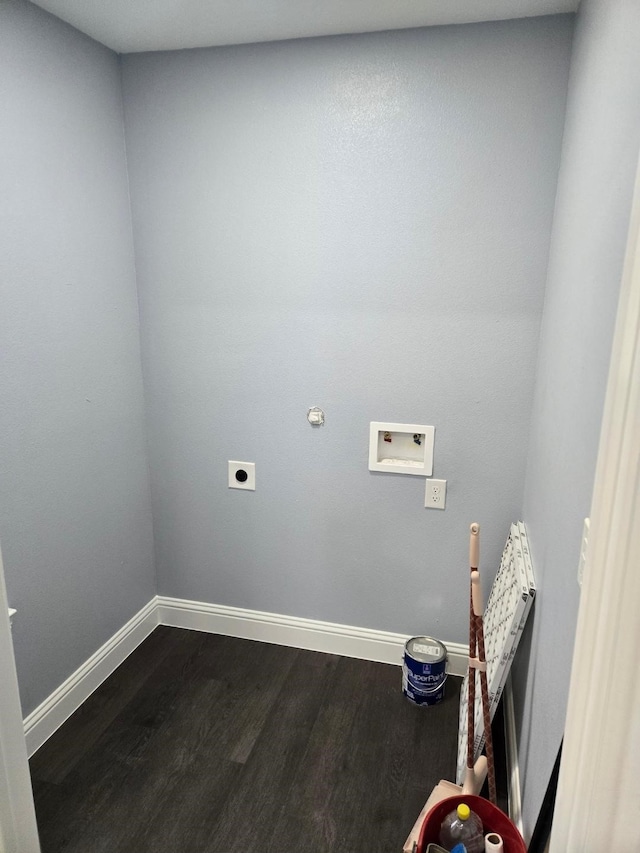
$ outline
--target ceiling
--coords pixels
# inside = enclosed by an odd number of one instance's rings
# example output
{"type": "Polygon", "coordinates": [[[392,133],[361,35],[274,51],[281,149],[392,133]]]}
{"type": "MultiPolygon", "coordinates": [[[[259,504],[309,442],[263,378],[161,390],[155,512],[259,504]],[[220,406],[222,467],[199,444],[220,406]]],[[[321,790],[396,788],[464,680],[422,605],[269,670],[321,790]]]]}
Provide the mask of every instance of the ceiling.
{"type": "Polygon", "coordinates": [[[119,53],[177,49],[256,42],[336,34],[357,33],[433,25],[499,20],[576,11],[579,0],[35,0],[36,4],[119,53]]]}

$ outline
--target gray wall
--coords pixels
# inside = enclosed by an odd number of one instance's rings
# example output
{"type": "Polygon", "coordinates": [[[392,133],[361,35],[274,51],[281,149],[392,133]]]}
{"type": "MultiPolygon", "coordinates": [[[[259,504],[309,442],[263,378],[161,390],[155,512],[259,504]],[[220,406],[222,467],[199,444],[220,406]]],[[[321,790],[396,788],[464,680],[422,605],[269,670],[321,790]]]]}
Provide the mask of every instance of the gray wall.
{"type": "Polygon", "coordinates": [[[467,542],[469,521],[482,522],[489,582],[511,521],[520,515],[536,356],[563,123],[573,18],[565,17],[123,57],[124,98],[140,301],[159,593],[410,633],[427,631],[454,642],[467,638],[467,542]],[[427,423],[436,425],[435,476],[449,480],[447,511],[424,510],[424,479],[367,472],[369,420],[427,423]],[[227,489],[228,459],[257,462],[257,491],[252,493],[227,489]],[[309,405],[326,409],[327,425],[314,431],[305,420],[309,405]]]}
{"type": "Polygon", "coordinates": [[[582,0],[578,15],[571,70],[566,123],[547,285],[524,503],[540,590],[527,643],[516,661],[514,686],[519,729],[520,767],[523,784],[525,830],[528,838],[534,826],[564,728],[571,657],[579,595],[576,579],[583,520],[589,513],[611,344],[640,140],[640,61],[640,6],[636,0],[582,0]]]}
{"type": "Polygon", "coordinates": [[[13,631],[24,713],[28,713],[154,595],[153,550],[145,440],[134,263],[124,147],[119,62],[115,55],[30,4],[2,0],[0,7],[0,302],[0,532],[10,604],[18,609],[13,631]]]}

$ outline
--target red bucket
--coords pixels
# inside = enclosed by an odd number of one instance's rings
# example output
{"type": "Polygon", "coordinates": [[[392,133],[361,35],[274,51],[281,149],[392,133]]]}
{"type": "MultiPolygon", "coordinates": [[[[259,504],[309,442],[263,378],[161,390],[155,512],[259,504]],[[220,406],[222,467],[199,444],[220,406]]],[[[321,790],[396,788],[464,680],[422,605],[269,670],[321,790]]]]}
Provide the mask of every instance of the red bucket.
{"type": "Polygon", "coordinates": [[[497,833],[502,837],[504,845],[504,853],[527,853],[527,849],[519,832],[510,819],[498,808],[485,799],[478,796],[461,794],[454,797],[450,797],[437,803],[427,814],[421,828],[417,849],[417,853],[425,853],[429,843],[438,843],[441,825],[447,815],[454,810],[462,801],[481,818],[485,835],[489,833],[497,833]]]}

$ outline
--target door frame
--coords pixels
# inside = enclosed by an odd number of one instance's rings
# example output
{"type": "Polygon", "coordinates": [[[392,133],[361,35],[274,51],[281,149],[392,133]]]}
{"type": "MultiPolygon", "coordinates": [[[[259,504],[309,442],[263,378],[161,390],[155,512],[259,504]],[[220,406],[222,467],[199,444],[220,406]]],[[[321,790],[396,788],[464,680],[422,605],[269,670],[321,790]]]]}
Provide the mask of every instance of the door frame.
{"type": "Polygon", "coordinates": [[[637,793],[637,767],[640,756],[640,680],[636,676],[640,641],[640,168],[637,173],[612,352],[591,508],[590,534],[576,632],[564,742],[550,846],[551,853],[570,853],[589,850],[640,850],[640,805],[637,793]]]}
{"type": "Polygon", "coordinates": [[[40,849],[19,695],[1,552],[0,550],[0,684],[2,688],[0,692],[0,853],[39,853],[40,849]]]}

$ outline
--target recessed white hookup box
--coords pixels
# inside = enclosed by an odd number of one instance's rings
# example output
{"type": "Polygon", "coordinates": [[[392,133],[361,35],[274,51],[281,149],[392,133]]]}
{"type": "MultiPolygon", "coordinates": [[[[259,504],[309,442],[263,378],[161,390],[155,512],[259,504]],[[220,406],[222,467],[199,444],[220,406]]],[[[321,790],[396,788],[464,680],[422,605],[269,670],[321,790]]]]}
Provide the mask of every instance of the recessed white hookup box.
{"type": "Polygon", "coordinates": [[[369,462],[369,470],[393,473],[410,474],[422,476],[431,476],[433,472],[434,427],[425,425],[371,422],[370,427],[369,462]]]}

